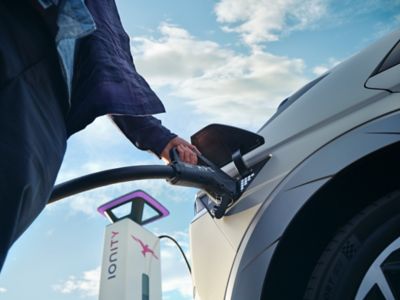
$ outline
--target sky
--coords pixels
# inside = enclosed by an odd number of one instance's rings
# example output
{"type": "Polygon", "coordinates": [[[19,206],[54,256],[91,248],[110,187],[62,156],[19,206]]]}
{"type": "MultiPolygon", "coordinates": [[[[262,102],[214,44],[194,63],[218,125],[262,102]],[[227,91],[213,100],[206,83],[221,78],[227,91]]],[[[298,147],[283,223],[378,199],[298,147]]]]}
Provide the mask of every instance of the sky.
{"type": "MultiPolygon", "coordinates": [[[[116,0],[122,22],[131,39],[131,48],[137,70],[145,77],[164,103],[168,113],[158,116],[165,126],[186,139],[206,125],[212,123],[223,123],[255,131],[272,115],[279,103],[306,83],[400,26],[400,0],[178,0],[158,1],[116,0]]],[[[147,227],[157,234],[168,234],[177,238],[190,258],[188,229],[193,216],[193,201],[197,190],[171,186],[160,180],[119,184],[83,193],[47,207],[11,250],[0,277],[0,299],[11,300],[31,299],[50,300],[97,299],[101,256],[103,249],[104,228],[109,222],[95,210],[99,205],[135,189],[143,189],[160,201],[170,210],[171,216],[147,227]]],[[[84,130],[70,138],[66,155],[57,181],[60,182],[100,170],[131,165],[162,164],[152,153],[139,151],[129,143],[107,117],[101,117],[84,130]]],[[[163,299],[184,300],[191,299],[191,279],[182,258],[172,244],[163,241],[161,245],[163,286],[163,299]]]]}

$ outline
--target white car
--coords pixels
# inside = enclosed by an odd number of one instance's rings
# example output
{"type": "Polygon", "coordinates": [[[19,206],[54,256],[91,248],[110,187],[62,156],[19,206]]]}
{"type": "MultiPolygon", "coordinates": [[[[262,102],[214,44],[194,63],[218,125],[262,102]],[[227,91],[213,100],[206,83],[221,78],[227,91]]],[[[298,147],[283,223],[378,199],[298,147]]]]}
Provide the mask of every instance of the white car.
{"type": "MultiPolygon", "coordinates": [[[[347,60],[305,86],[282,103],[275,114],[258,132],[264,143],[254,143],[243,157],[239,157],[239,164],[228,163],[222,169],[233,177],[237,176],[240,168],[255,168],[254,176],[245,179],[247,186],[242,196],[227,209],[222,218],[213,218],[212,209],[218,201],[201,191],[196,198],[196,215],[190,227],[190,233],[193,276],[196,300],[225,300],[265,299],[271,300],[324,299],[400,299],[400,30],[383,38],[363,51],[347,60]]],[[[226,140],[216,145],[217,138],[203,138],[208,134],[212,137],[216,128],[206,128],[192,140],[209,159],[216,161],[229,143],[243,139],[240,134],[229,137],[222,133],[226,140]]],[[[220,158],[221,165],[228,161],[220,158]]]]}

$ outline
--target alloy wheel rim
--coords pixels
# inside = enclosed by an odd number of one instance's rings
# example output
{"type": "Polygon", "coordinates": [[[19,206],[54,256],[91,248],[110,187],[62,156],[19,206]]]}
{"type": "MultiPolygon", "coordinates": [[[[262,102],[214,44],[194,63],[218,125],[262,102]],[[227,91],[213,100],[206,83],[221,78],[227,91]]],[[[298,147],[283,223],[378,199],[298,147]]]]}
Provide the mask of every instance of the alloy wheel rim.
{"type": "Polygon", "coordinates": [[[373,262],[364,276],[358,289],[355,300],[376,299],[378,297],[379,299],[390,300],[400,299],[400,284],[399,286],[400,278],[400,237],[399,237],[386,247],[373,262]]]}

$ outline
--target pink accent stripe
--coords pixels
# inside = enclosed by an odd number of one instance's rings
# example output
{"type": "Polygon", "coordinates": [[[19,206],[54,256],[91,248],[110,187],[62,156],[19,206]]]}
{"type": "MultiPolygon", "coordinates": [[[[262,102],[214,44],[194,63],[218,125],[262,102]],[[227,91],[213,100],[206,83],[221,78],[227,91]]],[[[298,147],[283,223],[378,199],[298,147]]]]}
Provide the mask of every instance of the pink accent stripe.
{"type": "Polygon", "coordinates": [[[161,213],[162,217],[166,217],[170,214],[168,210],[160,203],[156,200],[141,190],[137,190],[133,192],[132,192],[120,197],[110,201],[102,205],[97,209],[99,213],[105,216],[105,211],[111,208],[118,206],[123,203],[131,201],[134,198],[142,198],[153,207],[158,211],[161,213]]]}

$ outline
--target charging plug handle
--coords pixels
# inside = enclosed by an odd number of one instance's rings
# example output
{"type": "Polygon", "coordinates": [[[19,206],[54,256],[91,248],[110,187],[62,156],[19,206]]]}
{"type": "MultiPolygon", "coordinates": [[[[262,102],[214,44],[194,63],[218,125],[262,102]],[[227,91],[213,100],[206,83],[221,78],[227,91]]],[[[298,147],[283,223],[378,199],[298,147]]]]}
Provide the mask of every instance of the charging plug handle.
{"type": "Polygon", "coordinates": [[[186,164],[179,159],[179,154],[175,148],[171,150],[170,156],[172,161],[170,165],[174,170],[174,176],[166,180],[171,184],[175,185],[192,187],[196,187],[205,191],[213,197],[220,200],[220,204],[217,204],[214,212],[217,211],[217,215],[213,214],[217,218],[221,218],[227,207],[231,202],[237,199],[239,195],[237,182],[232,178],[215,166],[210,166],[186,164]]]}

